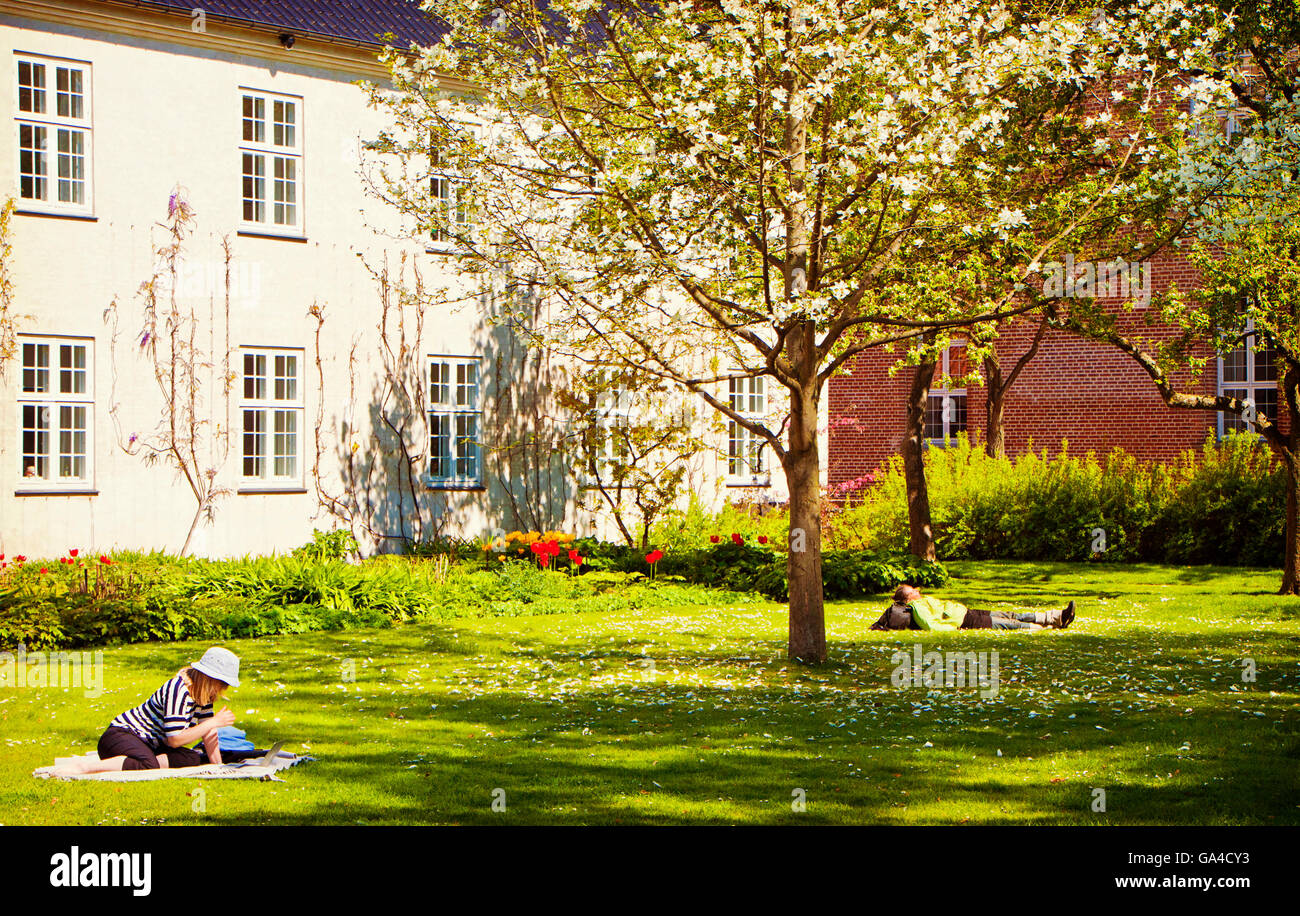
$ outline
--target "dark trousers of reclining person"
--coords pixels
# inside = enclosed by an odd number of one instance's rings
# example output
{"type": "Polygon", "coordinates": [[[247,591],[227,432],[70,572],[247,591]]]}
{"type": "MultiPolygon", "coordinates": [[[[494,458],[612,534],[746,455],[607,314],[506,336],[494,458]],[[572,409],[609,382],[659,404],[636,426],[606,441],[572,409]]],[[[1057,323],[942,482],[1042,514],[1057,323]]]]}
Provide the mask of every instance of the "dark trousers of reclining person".
{"type": "Polygon", "coordinates": [[[906,612],[913,628],[931,630],[986,629],[1021,629],[1036,630],[1067,627],[1074,620],[1074,601],[1064,609],[1039,612],[1011,612],[970,609],[958,603],[924,596],[913,586],[901,585],[895,593],[893,606],[886,617],[899,617],[898,612],[906,612]]]}

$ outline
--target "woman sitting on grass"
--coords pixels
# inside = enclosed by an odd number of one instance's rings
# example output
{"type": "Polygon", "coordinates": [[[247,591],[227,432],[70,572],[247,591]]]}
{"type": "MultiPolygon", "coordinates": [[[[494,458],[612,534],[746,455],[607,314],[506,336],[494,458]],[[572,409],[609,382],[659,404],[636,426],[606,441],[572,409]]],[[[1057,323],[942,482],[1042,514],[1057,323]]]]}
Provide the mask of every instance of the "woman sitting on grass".
{"type": "Polygon", "coordinates": [[[192,767],[205,763],[203,754],[187,745],[202,740],[208,762],[222,764],[217,729],[234,723],[234,713],[227,707],[214,714],[212,705],[231,686],[238,687],[239,658],[225,648],[212,647],[199,659],[164,684],[144,703],[117,716],[98,741],[98,761],[77,761],[71,768],[83,773],[192,767]]]}

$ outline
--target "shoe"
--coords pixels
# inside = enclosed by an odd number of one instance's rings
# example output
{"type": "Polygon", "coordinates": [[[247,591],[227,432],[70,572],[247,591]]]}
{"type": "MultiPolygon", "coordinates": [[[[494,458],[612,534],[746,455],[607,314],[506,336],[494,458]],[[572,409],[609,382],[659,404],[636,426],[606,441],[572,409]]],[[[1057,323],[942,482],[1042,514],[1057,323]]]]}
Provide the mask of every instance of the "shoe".
{"type": "Polygon", "coordinates": [[[1076,606],[1075,601],[1071,600],[1061,614],[1059,626],[1062,628],[1068,627],[1074,620],[1076,616],[1076,606]]]}

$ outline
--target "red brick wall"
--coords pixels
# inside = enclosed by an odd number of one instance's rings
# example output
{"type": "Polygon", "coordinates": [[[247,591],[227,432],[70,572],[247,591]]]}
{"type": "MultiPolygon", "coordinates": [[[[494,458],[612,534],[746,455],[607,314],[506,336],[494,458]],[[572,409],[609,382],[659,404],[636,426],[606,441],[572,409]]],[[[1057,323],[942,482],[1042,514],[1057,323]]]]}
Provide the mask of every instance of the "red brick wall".
{"type": "MultiPolygon", "coordinates": [[[[1048,332],[1040,348],[1008,393],[1004,415],[1007,452],[1017,455],[1030,447],[1056,454],[1066,439],[1071,453],[1106,452],[1117,446],[1144,460],[1170,460],[1186,449],[1198,449],[1217,428],[1217,412],[1166,408],[1149,376],[1128,356],[1112,347],[1060,332],[1048,332]]],[[[830,380],[828,391],[828,477],[831,487],[870,472],[899,451],[904,434],[907,394],[915,370],[906,366],[890,376],[888,370],[905,350],[889,354],[875,350],[858,355],[848,366],[848,372],[830,380]]],[[[1032,317],[1004,326],[998,345],[1004,374],[1027,349],[1037,327],[1032,317]]],[[[1153,261],[1152,295],[1163,293],[1175,279],[1184,290],[1196,284],[1196,270],[1181,257],[1153,261]]],[[[982,444],[987,415],[987,388],[967,385],[967,431],[982,444]]],[[[1139,310],[1121,318],[1126,335],[1166,340],[1173,332],[1165,326],[1144,324],[1151,311],[1139,310]]],[[[1196,383],[1187,372],[1174,377],[1180,390],[1214,394],[1217,386],[1217,364],[1212,358],[1196,383]]]]}

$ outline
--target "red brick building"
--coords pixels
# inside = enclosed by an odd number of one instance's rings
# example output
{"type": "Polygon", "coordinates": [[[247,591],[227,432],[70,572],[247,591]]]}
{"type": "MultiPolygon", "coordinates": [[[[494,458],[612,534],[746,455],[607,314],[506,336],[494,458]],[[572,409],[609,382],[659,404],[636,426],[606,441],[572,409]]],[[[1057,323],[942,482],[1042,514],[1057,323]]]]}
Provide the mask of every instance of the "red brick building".
{"type": "MultiPolygon", "coordinates": [[[[1169,460],[1229,428],[1244,428],[1243,419],[1218,412],[1166,408],[1151,378],[1127,355],[1114,347],[1062,332],[1047,331],[1039,348],[1006,395],[1004,421],[1006,450],[1011,456],[1032,448],[1056,454],[1066,439],[1073,454],[1093,450],[1102,455],[1117,446],[1142,459],[1169,460]]],[[[875,470],[892,455],[899,454],[905,434],[907,397],[916,369],[905,366],[890,377],[889,370],[906,350],[888,353],[876,349],[859,355],[828,386],[828,482],[832,490],[875,470]]],[[[1179,390],[1212,395],[1218,393],[1253,398],[1260,413],[1278,420],[1276,370],[1272,354],[1245,346],[1210,362],[1195,383],[1186,372],[1176,377],[1179,390]]],[[[937,369],[927,413],[927,437],[935,446],[962,432],[983,444],[988,410],[988,389],[975,385],[947,390],[939,388],[944,372],[959,377],[965,370],[965,348],[954,342],[937,369]]],[[[997,345],[1004,374],[1031,347],[1038,321],[1031,316],[1005,326],[997,345]]],[[[1196,270],[1182,257],[1158,259],[1149,264],[1149,289],[1154,296],[1165,292],[1173,281],[1186,290],[1196,282],[1196,270]]],[[[1149,339],[1159,333],[1144,324],[1142,309],[1124,317],[1124,329],[1149,339]]]]}

